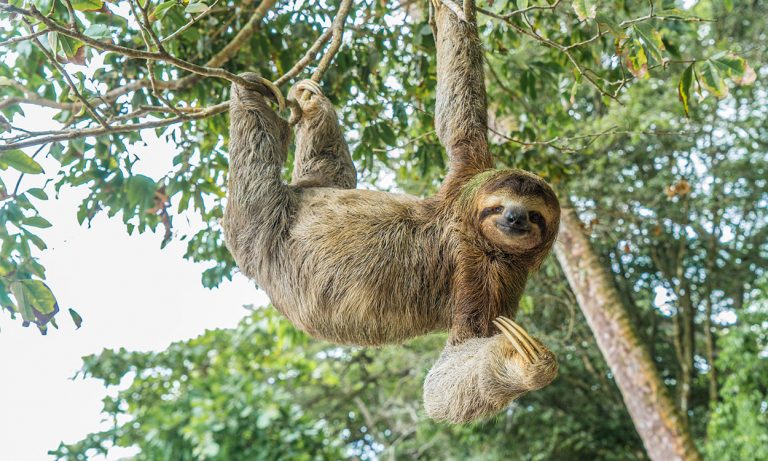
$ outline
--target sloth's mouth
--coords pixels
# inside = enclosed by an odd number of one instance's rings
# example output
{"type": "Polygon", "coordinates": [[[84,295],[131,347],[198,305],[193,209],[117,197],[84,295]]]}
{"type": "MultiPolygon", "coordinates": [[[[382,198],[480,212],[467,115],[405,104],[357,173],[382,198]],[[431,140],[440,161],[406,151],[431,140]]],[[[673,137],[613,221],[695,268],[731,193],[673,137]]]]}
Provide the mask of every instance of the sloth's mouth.
{"type": "Polygon", "coordinates": [[[530,225],[522,226],[509,226],[509,225],[497,222],[496,226],[505,233],[512,236],[521,236],[530,233],[531,229],[530,225]]]}

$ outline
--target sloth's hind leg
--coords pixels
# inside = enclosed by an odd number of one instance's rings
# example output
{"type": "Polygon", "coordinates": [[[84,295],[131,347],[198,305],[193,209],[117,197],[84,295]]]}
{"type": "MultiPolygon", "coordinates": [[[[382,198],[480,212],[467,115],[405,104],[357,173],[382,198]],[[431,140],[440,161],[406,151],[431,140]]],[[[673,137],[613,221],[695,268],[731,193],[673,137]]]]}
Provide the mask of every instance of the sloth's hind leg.
{"type": "Polygon", "coordinates": [[[503,334],[487,338],[473,338],[456,345],[447,345],[437,362],[430,371],[424,383],[424,403],[427,414],[435,420],[453,423],[465,423],[496,414],[521,395],[548,385],[556,377],[558,366],[554,354],[538,341],[530,336],[514,322],[504,317],[499,317],[493,322],[503,334]]]}
{"type": "Polygon", "coordinates": [[[338,122],[337,115],[331,103],[323,94],[318,84],[310,80],[303,80],[294,85],[290,95],[298,104],[301,109],[301,117],[296,127],[296,146],[292,185],[306,187],[330,187],[346,189],[354,189],[356,185],[356,173],[347,144],[344,139],[338,122]]]}

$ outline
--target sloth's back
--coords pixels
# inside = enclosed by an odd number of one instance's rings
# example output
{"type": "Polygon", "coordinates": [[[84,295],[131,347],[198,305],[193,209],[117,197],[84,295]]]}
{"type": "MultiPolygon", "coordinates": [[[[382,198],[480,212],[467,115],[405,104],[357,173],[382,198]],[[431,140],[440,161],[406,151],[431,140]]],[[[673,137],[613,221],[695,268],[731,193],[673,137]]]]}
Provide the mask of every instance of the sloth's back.
{"type": "Polygon", "coordinates": [[[453,269],[453,262],[441,236],[445,234],[439,222],[424,212],[424,202],[411,196],[373,191],[310,188],[299,191],[299,203],[284,251],[287,262],[282,269],[286,273],[267,289],[276,307],[298,326],[314,336],[337,342],[371,345],[398,342],[432,331],[448,328],[450,305],[450,280],[453,269]]]}

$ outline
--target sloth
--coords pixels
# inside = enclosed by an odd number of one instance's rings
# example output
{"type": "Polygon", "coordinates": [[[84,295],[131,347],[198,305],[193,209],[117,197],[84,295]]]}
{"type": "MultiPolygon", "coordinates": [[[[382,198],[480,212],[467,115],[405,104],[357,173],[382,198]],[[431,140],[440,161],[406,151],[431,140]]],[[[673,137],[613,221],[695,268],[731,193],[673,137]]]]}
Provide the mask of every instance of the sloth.
{"type": "MultiPolygon", "coordinates": [[[[425,198],[356,188],[356,173],[334,109],[317,84],[307,79],[293,86],[288,98],[297,102],[302,115],[295,128],[295,161],[291,183],[286,185],[281,176],[291,136],[289,124],[270,108],[270,87],[258,92],[235,85],[231,88],[228,196],[223,222],[226,244],[242,272],[267,291],[274,306],[297,327],[312,336],[338,343],[371,346],[400,342],[435,331],[450,331],[447,345],[424,381],[424,404],[427,414],[435,420],[461,424],[494,415],[520,395],[547,385],[557,376],[556,356],[512,321],[530,273],[542,263],[557,235],[560,211],[557,197],[550,186],[537,175],[516,169],[495,169],[487,145],[486,97],[475,21],[461,21],[451,10],[436,4],[438,78],[436,112],[436,131],[449,156],[449,172],[436,196],[425,198]]],[[[258,84],[255,74],[243,74],[246,79],[258,84]]]]}

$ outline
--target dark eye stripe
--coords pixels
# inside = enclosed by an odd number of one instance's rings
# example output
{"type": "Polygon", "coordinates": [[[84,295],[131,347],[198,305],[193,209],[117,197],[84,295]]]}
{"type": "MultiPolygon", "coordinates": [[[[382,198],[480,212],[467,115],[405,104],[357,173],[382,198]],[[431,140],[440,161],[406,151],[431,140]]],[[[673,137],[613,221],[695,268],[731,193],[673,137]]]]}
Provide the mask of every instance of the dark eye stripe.
{"type": "Polygon", "coordinates": [[[495,207],[489,207],[482,210],[480,214],[479,219],[481,221],[487,217],[491,215],[500,213],[504,210],[503,206],[497,206],[495,207]]]}
{"type": "Polygon", "coordinates": [[[529,220],[534,223],[542,225],[545,224],[545,220],[542,214],[538,212],[534,211],[530,211],[532,212],[529,212],[529,220]]]}

